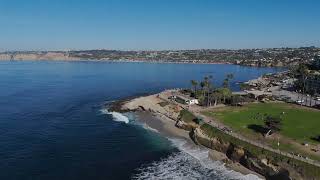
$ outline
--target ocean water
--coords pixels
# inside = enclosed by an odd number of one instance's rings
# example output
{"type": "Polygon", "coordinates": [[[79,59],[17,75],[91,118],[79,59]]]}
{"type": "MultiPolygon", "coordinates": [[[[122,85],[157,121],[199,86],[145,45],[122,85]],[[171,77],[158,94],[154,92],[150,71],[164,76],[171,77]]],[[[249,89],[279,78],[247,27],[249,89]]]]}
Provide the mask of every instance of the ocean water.
{"type": "MultiPolygon", "coordinates": [[[[280,71],[282,69],[245,67],[233,65],[158,64],[138,63],[77,62],[25,61],[0,61],[0,179],[7,180],[65,180],[75,179],[80,180],[95,179],[99,180],[120,179],[256,179],[257,177],[251,175],[245,176],[225,168],[221,162],[210,161],[207,157],[207,152],[202,149],[191,149],[184,146],[185,142],[178,139],[168,139],[138,123],[134,115],[109,112],[104,106],[122,98],[147,93],[153,93],[170,88],[190,87],[190,79],[200,80],[204,75],[212,75],[217,86],[222,83],[224,75],[228,73],[234,73],[235,77],[234,82],[255,78],[265,73],[280,71]]],[[[237,85],[234,83],[231,88],[238,89],[237,85]]]]}

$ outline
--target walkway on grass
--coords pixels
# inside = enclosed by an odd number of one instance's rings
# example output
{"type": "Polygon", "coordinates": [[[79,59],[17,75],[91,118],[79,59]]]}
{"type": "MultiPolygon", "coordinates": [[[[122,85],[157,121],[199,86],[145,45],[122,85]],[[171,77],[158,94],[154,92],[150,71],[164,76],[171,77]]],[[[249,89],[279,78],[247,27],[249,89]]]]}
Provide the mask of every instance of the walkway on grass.
{"type": "Polygon", "coordinates": [[[310,159],[305,158],[286,152],[280,150],[274,149],[269,146],[259,142],[248,139],[237,133],[230,131],[230,128],[222,123],[213,119],[213,118],[206,116],[200,113],[205,109],[196,105],[193,106],[183,105],[174,101],[169,100],[168,98],[170,95],[172,91],[168,90],[159,94],[158,98],[159,98],[170,103],[181,106],[184,109],[186,109],[193,113],[196,117],[198,117],[202,118],[204,122],[212,126],[229,135],[233,137],[243,141],[261,148],[290,158],[305,162],[306,163],[311,164],[315,166],[320,167],[320,162],[310,159]]]}
{"type": "Polygon", "coordinates": [[[314,165],[318,167],[320,167],[320,163],[319,162],[314,160],[301,157],[294,155],[290,153],[275,149],[271,148],[271,147],[259,142],[248,139],[239,134],[228,130],[230,128],[223,124],[209,117],[204,115],[197,111],[193,111],[192,108],[189,108],[189,111],[193,113],[194,115],[203,119],[205,123],[206,123],[218,129],[226,134],[243,141],[261,148],[287,157],[302,161],[306,163],[314,165]]]}

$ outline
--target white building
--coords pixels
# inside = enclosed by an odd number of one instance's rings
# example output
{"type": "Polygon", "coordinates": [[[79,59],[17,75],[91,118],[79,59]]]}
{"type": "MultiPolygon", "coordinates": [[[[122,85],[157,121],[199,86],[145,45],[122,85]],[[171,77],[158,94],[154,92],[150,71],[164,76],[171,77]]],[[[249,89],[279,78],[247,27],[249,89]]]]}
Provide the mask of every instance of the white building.
{"type": "Polygon", "coordinates": [[[197,104],[198,106],[199,102],[198,99],[189,99],[191,100],[186,100],[186,104],[191,105],[197,104]]]}
{"type": "Polygon", "coordinates": [[[192,98],[181,96],[175,96],[175,100],[179,103],[190,105],[199,104],[199,103],[198,99],[192,98]]]}

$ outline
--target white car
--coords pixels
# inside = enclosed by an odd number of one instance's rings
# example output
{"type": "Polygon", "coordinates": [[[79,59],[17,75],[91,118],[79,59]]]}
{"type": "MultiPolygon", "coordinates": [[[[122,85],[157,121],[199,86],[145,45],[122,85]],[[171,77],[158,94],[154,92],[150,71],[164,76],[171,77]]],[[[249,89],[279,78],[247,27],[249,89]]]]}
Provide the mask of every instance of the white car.
{"type": "Polygon", "coordinates": [[[304,100],[297,100],[296,102],[297,104],[301,104],[304,103],[304,100]]]}
{"type": "Polygon", "coordinates": [[[315,100],[320,101],[320,97],[316,97],[315,100]]]}

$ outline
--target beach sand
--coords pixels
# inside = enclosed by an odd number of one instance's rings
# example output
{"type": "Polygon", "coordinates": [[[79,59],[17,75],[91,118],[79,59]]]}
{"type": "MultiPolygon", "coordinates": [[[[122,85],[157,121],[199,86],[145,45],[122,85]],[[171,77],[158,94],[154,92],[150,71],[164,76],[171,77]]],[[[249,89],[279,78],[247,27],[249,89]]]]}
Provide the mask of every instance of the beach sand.
{"type": "Polygon", "coordinates": [[[172,120],[167,118],[167,117],[159,115],[153,115],[152,113],[146,112],[136,112],[135,114],[139,117],[139,121],[140,121],[153,129],[155,129],[161,134],[167,137],[172,138],[179,138],[192,142],[191,140],[188,132],[182,129],[175,127],[175,122],[172,120]]]}
{"type": "MultiPolygon", "coordinates": [[[[121,109],[127,111],[134,111],[138,118],[141,123],[145,123],[149,127],[155,130],[164,136],[168,138],[181,139],[186,141],[187,143],[186,145],[190,147],[208,149],[208,148],[201,146],[195,144],[191,139],[189,135],[189,132],[182,129],[177,128],[175,125],[176,122],[174,120],[178,118],[179,113],[175,112],[173,107],[170,107],[170,105],[163,107],[158,104],[164,101],[157,96],[159,95],[150,95],[148,96],[140,97],[129,100],[122,103],[121,109]]],[[[219,161],[224,162],[226,167],[245,175],[250,174],[258,175],[257,176],[262,179],[266,179],[264,177],[246,168],[240,164],[229,160],[227,156],[223,153],[210,149],[209,150],[208,157],[215,161],[219,161]]]]}

